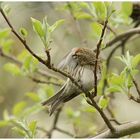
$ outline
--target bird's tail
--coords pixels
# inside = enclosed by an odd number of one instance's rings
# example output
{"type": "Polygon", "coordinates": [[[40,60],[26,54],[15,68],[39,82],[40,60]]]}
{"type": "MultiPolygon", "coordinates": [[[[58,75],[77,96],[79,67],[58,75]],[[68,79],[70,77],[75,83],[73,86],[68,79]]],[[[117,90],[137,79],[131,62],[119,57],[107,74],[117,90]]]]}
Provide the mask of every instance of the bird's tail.
{"type": "Polygon", "coordinates": [[[52,104],[59,98],[61,94],[61,90],[53,96],[47,100],[43,102],[42,103],[43,106],[48,105],[48,106],[52,104]]]}
{"type": "Polygon", "coordinates": [[[47,100],[43,102],[42,103],[43,107],[44,105],[48,105],[48,106],[53,104],[62,94],[63,90],[64,91],[66,84],[66,82],[59,91],[53,96],[47,100]]]}
{"type": "Polygon", "coordinates": [[[73,94],[65,96],[62,96],[57,99],[59,100],[55,100],[51,105],[50,112],[49,110],[49,115],[53,115],[52,114],[56,109],[57,108],[61,106],[59,105],[61,105],[66,102],[67,102],[75,97],[79,95],[79,93],[77,94],[78,93],[73,93],[73,94]]]}

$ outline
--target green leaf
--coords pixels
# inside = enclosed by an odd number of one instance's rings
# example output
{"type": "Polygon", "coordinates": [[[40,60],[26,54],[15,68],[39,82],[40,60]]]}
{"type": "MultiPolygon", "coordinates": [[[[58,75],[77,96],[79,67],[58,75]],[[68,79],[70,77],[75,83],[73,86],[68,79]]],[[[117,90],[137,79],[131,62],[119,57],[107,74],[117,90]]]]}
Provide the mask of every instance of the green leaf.
{"type": "Polygon", "coordinates": [[[4,68],[5,70],[13,75],[17,75],[17,76],[21,74],[20,69],[18,66],[18,65],[11,63],[6,63],[4,66],[4,68]]]}
{"type": "Polygon", "coordinates": [[[10,28],[3,28],[5,29],[1,29],[0,32],[0,39],[9,37],[11,30],[10,28]]]}
{"type": "Polygon", "coordinates": [[[111,78],[109,79],[109,83],[111,83],[113,85],[121,85],[119,86],[123,85],[124,82],[123,77],[120,76],[116,74],[113,74],[111,78]]]}
{"type": "Polygon", "coordinates": [[[104,3],[105,2],[93,2],[93,4],[96,10],[94,11],[96,11],[96,15],[97,15],[99,19],[105,20],[106,16],[107,16],[107,12],[106,7],[104,3]]]}
{"type": "Polygon", "coordinates": [[[29,52],[27,50],[23,50],[19,55],[18,53],[17,59],[22,62],[24,62],[27,57],[30,56],[29,52]]]}
{"type": "Polygon", "coordinates": [[[16,132],[19,136],[26,137],[27,136],[25,131],[20,128],[16,127],[13,127],[12,130],[16,132]]]}
{"type": "Polygon", "coordinates": [[[44,87],[43,88],[43,89],[45,93],[47,96],[48,97],[52,97],[50,96],[54,95],[54,87],[52,85],[48,85],[44,87]]]}
{"type": "Polygon", "coordinates": [[[69,118],[76,118],[80,116],[80,111],[76,111],[74,110],[70,107],[69,106],[66,110],[66,113],[69,118]]]}
{"type": "Polygon", "coordinates": [[[37,125],[37,121],[33,121],[31,122],[30,122],[29,126],[28,126],[30,131],[32,132],[32,138],[36,137],[35,136],[37,125]]]}
{"type": "Polygon", "coordinates": [[[21,102],[15,104],[12,111],[15,116],[18,116],[22,114],[20,113],[22,113],[24,108],[26,107],[27,103],[25,101],[21,101],[21,102]]]}
{"type": "Polygon", "coordinates": [[[25,39],[27,37],[28,33],[26,29],[22,27],[21,29],[20,27],[20,33],[25,39]]]}
{"type": "Polygon", "coordinates": [[[36,94],[38,93],[30,92],[26,92],[28,93],[24,94],[32,100],[36,102],[40,101],[40,99],[38,95],[36,94]]]}
{"type": "Polygon", "coordinates": [[[99,101],[99,104],[100,108],[104,109],[105,108],[108,106],[109,100],[108,98],[104,98],[102,95],[99,101]]]}
{"type": "Polygon", "coordinates": [[[5,127],[9,125],[9,121],[4,120],[0,120],[0,128],[3,127],[5,127]]]}
{"type": "Polygon", "coordinates": [[[95,113],[96,111],[96,109],[92,107],[88,106],[84,108],[83,111],[86,112],[95,113]]]}
{"type": "Polygon", "coordinates": [[[45,33],[43,29],[42,24],[40,21],[33,18],[31,18],[32,23],[34,31],[41,37],[44,37],[45,35],[45,33]]]}
{"type": "Polygon", "coordinates": [[[55,23],[49,27],[49,32],[53,32],[56,28],[64,23],[64,19],[62,19],[57,21],[55,23]]]}
{"type": "Polygon", "coordinates": [[[67,115],[69,118],[73,118],[74,114],[74,112],[71,107],[67,107],[66,111],[65,109],[67,115]]]}
{"type": "Polygon", "coordinates": [[[2,45],[3,52],[6,54],[9,54],[12,48],[13,43],[14,43],[12,39],[7,39],[6,41],[5,39],[2,45]]]}
{"type": "Polygon", "coordinates": [[[79,20],[80,19],[91,19],[93,17],[89,14],[84,12],[76,12],[75,14],[74,12],[74,17],[79,20]]]}
{"type": "Polygon", "coordinates": [[[25,117],[29,117],[29,116],[37,113],[41,111],[42,109],[43,111],[43,108],[40,103],[38,104],[36,104],[25,109],[24,108],[24,112],[23,110],[21,117],[22,115],[25,119],[25,117]]]}
{"type": "Polygon", "coordinates": [[[22,68],[22,72],[25,74],[31,73],[36,71],[37,70],[38,60],[34,58],[32,57],[34,56],[29,55],[31,56],[27,56],[24,60],[22,68]]]}
{"type": "Polygon", "coordinates": [[[121,8],[121,12],[127,16],[130,16],[132,12],[133,8],[133,3],[131,2],[122,2],[121,8]]]}
{"type": "Polygon", "coordinates": [[[136,68],[136,67],[140,61],[140,54],[137,54],[132,60],[132,67],[135,68],[136,68]]]}
{"type": "Polygon", "coordinates": [[[119,86],[117,85],[113,85],[111,86],[108,88],[107,88],[106,92],[110,93],[115,92],[121,92],[122,90],[123,89],[119,86]]]}
{"type": "Polygon", "coordinates": [[[98,39],[100,37],[102,30],[102,25],[96,22],[95,22],[91,24],[93,32],[93,36],[94,34],[98,39]]]}

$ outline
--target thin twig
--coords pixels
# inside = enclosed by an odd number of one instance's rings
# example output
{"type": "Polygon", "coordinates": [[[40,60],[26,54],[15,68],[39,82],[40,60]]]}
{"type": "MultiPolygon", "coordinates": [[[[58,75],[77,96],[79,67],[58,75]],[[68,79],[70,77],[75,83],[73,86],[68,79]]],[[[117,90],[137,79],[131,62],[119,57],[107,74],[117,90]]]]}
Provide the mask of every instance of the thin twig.
{"type": "Polygon", "coordinates": [[[26,43],[26,41],[20,37],[20,36],[15,30],[12,25],[9,21],[2,8],[0,8],[0,11],[2,15],[11,29],[12,32],[14,33],[24,46],[32,55],[33,56],[40,62],[41,62],[46,65],[46,61],[45,61],[34,53],[26,43]]]}
{"type": "Polygon", "coordinates": [[[104,121],[113,134],[115,132],[115,129],[112,124],[110,123],[109,119],[107,117],[101,109],[96,103],[93,98],[91,98],[91,102],[87,101],[91,106],[95,107],[102,117],[104,121]],[[92,103],[91,103],[92,102],[92,103]]]}
{"type": "Polygon", "coordinates": [[[140,34],[140,27],[136,27],[138,28],[130,29],[130,30],[125,32],[118,35],[106,44],[106,47],[103,49],[105,49],[113,45],[119,41],[121,41],[123,39],[129,37],[127,36],[132,36],[136,34],[140,34]]]}
{"type": "Polygon", "coordinates": [[[53,122],[52,127],[49,132],[48,134],[47,132],[48,138],[49,138],[53,137],[52,136],[53,131],[56,129],[56,126],[58,122],[60,114],[62,110],[62,106],[61,108],[59,108],[56,114],[53,122]]]}
{"type": "Polygon", "coordinates": [[[45,81],[38,79],[34,77],[29,76],[29,78],[33,81],[37,83],[44,84],[51,84],[57,86],[61,86],[61,84],[54,82],[49,81],[45,81]]]}
{"type": "Polygon", "coordinates": [[[110,119],[110,121],[112,121],[119,125],[122,125],[122,123],[121,123],[114,118],[110,119]]]}
{"type": "Polygon", "coordinates": [[[129,95],[129,99],[131,99],[136,102],[139,103],[140,103],[140,98],[137,98],[132,95],[129,95]]]}
{"type": "Polygon", "coordinates": [[[74,137],[74,135],[69,132],[57,127],[55,129],[60,132],[72,137],[74,137]]]}
{"type": "Polygon", "coordinates": [[[104,24],[100,38],[98,44],[97,42],[96,56],[95,64],[94,73],[94,89],[95,89],[94,94],[96,97],[97,93],[97,71],[98,63],[98,59],[100,52],[101,43],[102,43],[105,32],[106,26],[107,28],[108,19],[107,19],[104,24]]]}
{"type": "Polygon", "coordinates": [[[140,91],[137,83],[133,77],[132,76],[132,80],[134,84],[136,89],[139,96],[140,98],[140,91]]]}
{"type": "MultiPolygon", "coordinates": [[[[20,62],[17,58],[10,55],[4,53],[1,47],[0,49],[0,56],[4,57],[4,58],[8,59],[13,62],[20,66],[21,67],[22,66],[22,62],[20,62]]],[[[61,86],[61,84],[55,82],[47,81],[43,81],[34,77],[28,76],[30,79],[37,83],[48,84],[52,84],[57,86],[61,86]]],[[[44,77],[50,78],[47,74],[40,70],[36,71],[36,73],[39,73],[37,74],[42,75],[43,73],[43,77],[46,76],[44,77]]]]}

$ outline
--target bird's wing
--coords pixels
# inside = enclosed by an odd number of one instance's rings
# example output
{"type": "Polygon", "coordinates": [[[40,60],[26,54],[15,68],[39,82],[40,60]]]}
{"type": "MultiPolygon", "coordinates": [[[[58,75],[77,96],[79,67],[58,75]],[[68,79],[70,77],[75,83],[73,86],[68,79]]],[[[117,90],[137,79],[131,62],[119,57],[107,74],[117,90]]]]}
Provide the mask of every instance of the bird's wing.
{"type": "Polygon", "coordinates": [[[72,52],[69,52],[62,60],[58,65],[57,68],[60,69],[68,71],[66,72],[71,72],[71,70],[72,70],[76,67],[77,63],[78,62],[74,59],[76,58],[73,58],[72,54],[73,56],[72,52]]]}
{"type": "Polygon", "coordinates": [[[43,102],[42,103],[43,107],[44,105],[48,105],[48,106],[52,104],[54,103],[52,102],[54,102],[60,97],[63,92],[63,89],[64,91],[66,84],[67,86],[67,81],[55,95],[51,97],[47,100],[43,102]]]}

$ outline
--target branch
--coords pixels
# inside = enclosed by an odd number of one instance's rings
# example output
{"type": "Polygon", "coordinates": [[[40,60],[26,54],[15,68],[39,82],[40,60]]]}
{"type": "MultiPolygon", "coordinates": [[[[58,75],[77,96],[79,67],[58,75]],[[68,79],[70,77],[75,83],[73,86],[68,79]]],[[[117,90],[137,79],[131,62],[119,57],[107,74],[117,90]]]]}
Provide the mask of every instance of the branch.
{"type": "Polygon", "coordinates": [[[74,135],[67,131],[61,129],[57,127],[56,126],[56,130],[69,136],[74,137],[74,135]]]}
{"type": "Polygon", "coordinates": [[[47,131],[48,138],[51,138],[52,136],[53,131],[56,129],[56,126],[59,119],[60,114],[62,110],[62,106],[61,108],[59,108],[56,114],[53,122],[52,127],[49,132],[49,134],[47,131]]]}
{"type": "Polygon", "coordinates": [[[40,62],[46,65],[46,61],[45,61],[34,53],[26,43],[26,41],[20,37],[21,36],[17,33],[12,25],[9,21],[4,12],[2,8],[0,8],[0,11],[2,15],[11,29],[11,30],[15,35],[21,42],[25,48],[26,49],[30,52],[32,56],[33,56],[40,62]]]}
{"type": "Polygon", "coordinates": [[[57,86],[61,86],[61,84],[54,82],[49,81],[45,81],[38,79],[34,77],[29,76],[29,78],[33,81],[37,83],[46,84],[51,84],[57,86]]]}
{"type": "MultiPolygon", "coordinates": [[[[8,59],[13,62],[20,66],[21,67],[22,66],[22,62],[20,62],[17,58],[4,53],[1,48],[3,47],[0,47],[0,56],[4,57],[4,58],[8,59]]],[[[43,81],[39,79],[29,76],[28,76],[30,79],[37,83],[48,84],[52,84],[58,86],[62,85],[60,84],[55,82],[47,81],[43,81]]],[[[50,76],[43,71],[39,70],[37,70],[36,73],[40,74],[38,75],[43,75],[43,77],[46,76],[44,77],[50,78],[50,77],[50,76]]],[[[57,80],[56,77],[51,76],[51,77],[52,78],[56,79],[57,81],[58,79],[57,80]]]]}
{"type": "Polygon", "coordinates": [[[20,66],[23,64],[19,61],[19,60],[12,56],[8,55],[4,53],[1,46],[0,47],[0,56],[4,57],[17,64],[20,66]]]}
{"type": "Polygon", "coordinates": [[[140,121],[133,121],[135,122],[131,122],[126,124],[120,125],[115,127],[116,131],[115,133],[111,133],[111,132],[112,131],[108,130],[94,137],[95,138],[118,138],[128,135],[140,132],[140,121]]]}
{"type": "Polygon", "coordinates": [[[93,98],[90,98],[91,99],[91,102],[88,101],[88,102],[91,106],[95,107],[100,114],[104,121],[112,133],[114,133],[116,131],[115,128],[112,125],[107,117],[104,113],[101,108],[96,104],[96,102],[93,100],[93,98]],[[92,102],[92,103],[91,103],[92,102]]]}
{"type": "Polygon", "coordinates": [[[129,36],[132,36],[136,34],[140,34],[140,27],[136,27],[138,28],[130,29],[129,31],[122,33],[118,35],[106,44],[106,48],[103,49],[105,49],[111,46],[119,41],[120,41],[125,38],[129,36]]]}
{"type": "Polygon", "coordinates": [[[107,18],[104,24],[100,38],[98,44],[97,42],[96,56],[95,64],[94,75],[94,85],[95,91],[94,92],[96,93],[94,93],[96,97],[97,93],[97,71],[98,63],[98,59],[100,52],[100,47],[103,40],[103,39],[105,32],[106,27],[107,27],[108,20],[107,18]]]}
{"type": "Polygon", "coordinates": [[[133,77],[132,76],[132,80],[134,84],[136,89],[139,96],[140,98],[140,91],[137,83],[133,77]]]}

